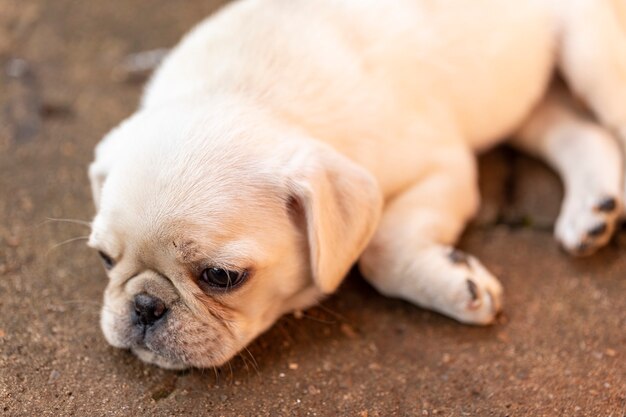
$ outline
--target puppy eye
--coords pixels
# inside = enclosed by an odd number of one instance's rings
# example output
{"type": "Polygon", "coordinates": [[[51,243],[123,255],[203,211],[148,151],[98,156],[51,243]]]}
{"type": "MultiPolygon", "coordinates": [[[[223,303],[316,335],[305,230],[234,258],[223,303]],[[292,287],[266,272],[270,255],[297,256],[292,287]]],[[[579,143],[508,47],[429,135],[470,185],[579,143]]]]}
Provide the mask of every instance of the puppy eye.
{"type": "Polygon", "coordinates": [[[111,257],[101,251],[98,251],[98,253],[102,260],[105,267],[105,269],[109,270],[113,268],[115,264],[111,257]]]}
{"type": "Polygon", "coordinates": [[[213,288],[226,289],[231,289],[241,284],[247,275],[247,271],[241,272],[214,267],[204,269],[200,277],[201,282],[202,282],[213,288]]]}

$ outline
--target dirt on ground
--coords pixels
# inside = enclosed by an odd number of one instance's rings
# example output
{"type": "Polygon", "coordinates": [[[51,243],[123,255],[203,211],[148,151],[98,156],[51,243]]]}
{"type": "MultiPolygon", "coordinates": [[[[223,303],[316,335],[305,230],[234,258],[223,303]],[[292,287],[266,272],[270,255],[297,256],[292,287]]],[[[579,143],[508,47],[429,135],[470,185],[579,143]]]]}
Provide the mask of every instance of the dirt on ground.
{"type": "Polygon", "coordinates": [[[562,193],[560,182],[545,166],[504,147],[481,157],[481,185],[485,200],[479,217],[465,234],[460,247],[479,256],[502,281],[506,290],[505,314],[491,327],[469,327],[395,299],[381,297],[353,271],[337,294],[300,316],[285,317],[227,365],[217,369],[171,372],[143,364],[129,353],[107,346],[98,326],[99,308],[106,278],[97,256],[84,245],[88,226],[49,219],[89,220],[94,213],[86,173],[94,147],[103,134],[136,108],[143,78],[118,70],[129,54],[173,45],[193,24],[219,7],[219,1],[119,0],[0,0],[0,413],[9,416],[185,415],[450,416],[626,416],[626,248],[624,232],[595,257],[574,260],[560,251],[551,234],[562,193]]]}

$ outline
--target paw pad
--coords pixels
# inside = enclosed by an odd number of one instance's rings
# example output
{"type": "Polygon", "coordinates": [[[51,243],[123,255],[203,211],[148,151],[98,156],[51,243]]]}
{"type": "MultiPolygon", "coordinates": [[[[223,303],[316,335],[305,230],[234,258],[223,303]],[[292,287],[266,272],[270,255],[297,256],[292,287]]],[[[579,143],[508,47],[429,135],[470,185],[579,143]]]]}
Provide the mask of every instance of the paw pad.
{"type": "Polygon", "coordinates": [[[469,268],[470,267],[469,260],[469,256],[465,253],[457,249],[452,249],[448,255],[448,257],[451,261],[453,264],[462,265],[463,265],[469,268]]]}
{"type": "Polygon", "coordinates": [[[555,233],[564,250],[575,256],[589,256],[608,242],[614,231],[618,213],[622,205],[620,199],[609,194],[601,193],[599,197],[591,198],[580,196],[567,200],[557,222],[555,233]],[[595,204],[587,204],[594,201],[598,202],[595,204]]]}
{"type": "Polygon", "coordinates": [[[595,208],[597,211],[605,213],[610,213],[614,211],[617,207],[617,202],[616,198],[612,197],[607,197],[600,201],[600,202],[595,208]]]}
{"type": "Polygon", "coordinates": [[[476,285],[471,279],[467,279],[466,281],[472,300],[473,301],[479,300],[478,299],[478,289],[476,285]]]}
{"type": "Polygon", "coordinates": [[[606,222],[603,222],[593,227],[587,232],[588,236],[593,237],[598,237],[602,235],[608,230],[608,226],[606,222]]]}

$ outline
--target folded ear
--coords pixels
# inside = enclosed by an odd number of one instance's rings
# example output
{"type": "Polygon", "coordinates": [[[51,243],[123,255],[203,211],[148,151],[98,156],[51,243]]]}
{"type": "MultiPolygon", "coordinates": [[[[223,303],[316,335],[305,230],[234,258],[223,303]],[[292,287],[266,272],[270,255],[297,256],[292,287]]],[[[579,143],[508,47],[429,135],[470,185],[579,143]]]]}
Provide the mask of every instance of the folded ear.
{"type": "Polygon", "coordinates": [[[328,294],[336,289],[364,249],[376,229],[382,208],[382,194],[374,177],[366,170],[326,145],[321,145],[295,156],[290,165],[290,206],[300,216],[304,216],[304,220],[310,253],[311,268],[314,281],[322,292],[328,294]]]}
{"type": "Polygon", "coordinates": [[[120,145],[122,139],[118,133],[118,129],[114,129],[101,140],[96,147],[94,161],[89,165],[88,173],[92,191],[92,196],[97,210],[99,207],[101,191],[107,176],[115,162],[120,156],[120,145]]]}

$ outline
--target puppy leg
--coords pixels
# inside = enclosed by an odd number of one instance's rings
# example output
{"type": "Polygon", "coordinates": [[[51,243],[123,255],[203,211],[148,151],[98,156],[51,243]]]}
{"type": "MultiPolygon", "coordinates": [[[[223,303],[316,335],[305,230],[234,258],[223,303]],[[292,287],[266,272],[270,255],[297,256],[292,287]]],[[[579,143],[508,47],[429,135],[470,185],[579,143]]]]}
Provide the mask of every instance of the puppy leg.
{"type": "Polygon", "coordinates": [[[569,2],[559,2],[559,14],[562,20],[562,26],[560,56],[560,68],[573,91],[584,99],[601,122],[616,133],[623,151],[626,151],[626,5],[619,0],[576,0],[569,2]]]}
{"type": "Polygon", "coordinates": [[[360,269],[368,281],[383,294],[405,299],[423,307],[435,310],[465,323],[486,324],[492,322],[501,305],[502,287],[496,278],[476,259],[453,248],[454,244],[469,218],[475,214],[479,200],[476,178],[475,160],[470,151],[456,144],[454,149],[445,149],[446,163],[433,171],[420,181],[390,201],[385,209],[378,229],[359,262],[360,269]]]}
{"type": "Polygon", "coordinates": [[[555,228],[556,237],[566,250],[575,255],[588,255],[607,243],[614,231],[616,221],[622,205],[621,191],[622,183],[622,159],[618,143],[608,131],[577,110],[571,98],[566,91],[554,88],[534,112],[513,140],[513,144],[530,153],[545,160],[549,164],[561,175],[565,188],[565,196],[555,228]]]}

